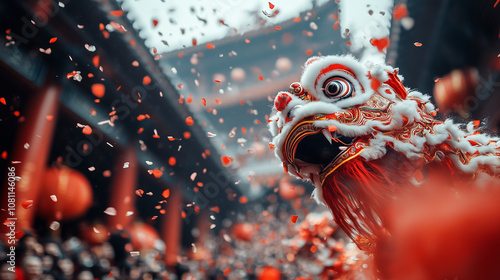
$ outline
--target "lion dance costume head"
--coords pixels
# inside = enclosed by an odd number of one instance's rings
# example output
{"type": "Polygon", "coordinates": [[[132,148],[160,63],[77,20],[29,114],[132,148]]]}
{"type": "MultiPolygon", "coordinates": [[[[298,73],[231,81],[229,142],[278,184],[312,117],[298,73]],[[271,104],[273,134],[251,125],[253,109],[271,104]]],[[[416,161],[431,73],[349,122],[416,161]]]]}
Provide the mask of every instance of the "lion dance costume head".
{"type": "Polygon", "coordinates": [[[377,239],[389,234],[385,228],[383,207],[408,189],[417,186],[434,175],[450,181],[471,182],[480,175],[497,176],[500,172],[500,158],[496,138],[480,133],[477,123],[471,122],[466,125],[455,124],[452,120],[439,120],[435,118],[436,111],[428,96],[404,87],[396,69],[386,65],[366,66],[351,56],[311,57],[306,63],[300,82],[292,83],[288,92],[279,92],[275,98],[273,112],[268,125],[273,136],[272,145],[286,172],[311,182],[316,186],[315,197],[331,208],[336,222],[362,250],[372,251],[377,239]]]}

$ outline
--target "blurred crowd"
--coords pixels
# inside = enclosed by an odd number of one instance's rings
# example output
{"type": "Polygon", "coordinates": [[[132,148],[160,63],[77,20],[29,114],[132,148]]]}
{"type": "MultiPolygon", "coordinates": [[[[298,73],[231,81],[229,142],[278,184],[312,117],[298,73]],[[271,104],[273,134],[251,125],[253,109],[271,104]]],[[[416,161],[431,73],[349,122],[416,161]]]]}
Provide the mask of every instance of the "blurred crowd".
{"type": "Polygon", "coordinates": [[[161,259],[154,259],[159,252],[152,250],[141,256],[135,256],[131,254],[118,256],[115,243],[120,243],[120,239],[115,236],[110,237],[110,241],[99,244],[88,244],[75,236],[63,241],[46,237],[39,237],[31,233],[26,233],[19,241],[16,251],[16,257],[15,274],[8,270],[10,266],[7,259],[8,248],[3,242],[1,246],[1,279],[52,280],[62,280],[125,279],[177,279],[167,271],[161,259]]]}
{"type": "Polygon", "coordinates": [[[346,275],[356,272],[368,271],[366,255],[357,249],[336,226],[331,215],[325,208],[319,208],[309,199],[298,198],[289,204],[271,203],[266,207],[261,206],[249,207],[247,212],[236,214],[235,219],[231,221],[227,220],[221,230],[212,230],[203,233],[197,228],[193,228],[191,233],[196,241],[179,253],[176,267],[168,267],[164,261],[164,245],[157,248],[137,251],[126,232],[111,233],[105,242],[93,243],[74,236],[64,240],[57,237],[39,236],[35,233],[27,233],[20,239],[16,248],[16,273],[9,271],[8,257],[9,247],[3,242],[0,247],[1,269],[0,279],[53,280],[132,279],[260,279],[346,279],[346,275]]]}

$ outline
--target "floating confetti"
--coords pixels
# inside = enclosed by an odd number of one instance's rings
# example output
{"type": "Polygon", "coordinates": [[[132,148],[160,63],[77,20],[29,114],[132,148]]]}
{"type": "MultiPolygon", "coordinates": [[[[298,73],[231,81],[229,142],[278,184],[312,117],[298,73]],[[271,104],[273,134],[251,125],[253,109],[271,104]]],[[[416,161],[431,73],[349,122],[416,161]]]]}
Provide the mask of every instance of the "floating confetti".
{"type": "Polygon", "coordinates": [[[50,199],[54,202],[57,202],[58,200],[56,195],[50,195],[50,199]]]}
{"type": "Polygon", "coordinates": [[[28,209],[32,207],[33,203],[33,200],[27,200],[23,202],[22,201],[22,206],[24,209],[28,209]]]}
{"type": "Polygon", "coordinates": [[[117,212],[115,208],[113,207],[109,207],[103,212],[106,214],[110,216],[116,216],[117,212]]]}
{"type": "Polygon", "coordinates": [[[108,13],[112,16],[118,16],[116,17],[121,16],[125,13],[121,10],[114,10],[116,11],[111,11],[108,13]]]}
{"type": "Polygon", "coordinates": [[[146,75],[146,76],[143,77],[143,82],[141,82],[145,85],[149,85],[151,83],[151,79],[150,77],[146,75]]]}
{"type": "Polygon", "coordinates": [[[60,227],[60,223],[56,221],[54,221],[50,224],[49,228],[54,231],[58,230],[60,227]]]}
{"type": "Polygon", "coordinates": [[[207,43],[206,46],[207,49],[215,49],[215,46],[211,43],[207,43]]]}
{"type": "Polygon", "coordinates": [[[422,45],[423,44],[419,42],[416,42],[413,44],[417,47],[421,47],[422,45]]]}
{"type": "Polygon", "coordinates": [[[394,6],[393,17],[395,21],[401,20],[403,18],[408,16],[408,11],[405,3],[401,3],[394,6]]]}
{"type": "Polygon", "coordinates": [[[223,165],[223,166],[227,166],[231,164],[233,160],[233,158],[231,157],[225,156],[221,156],[221,161],[223,165]]]}
{"type": "Polygon", "coordinates": [[[163,175],[163,172],[157,169],[154,169],[152,172],[152,173],[155,178],[159,178],[160,177],[163,175]]]}
{"type": "Polygon", "coordinates": [[[291,215],[291,219],[292,223],[296,223],[296,222],[298,218],[298,216],[296,215],[291,215]]]}
{"type": "Polygon", "coordinates": [[[1,104],[6,105],[6,101],[4,97],[1,97],[0,99],[0,103],[3,103],[1,104]]]}
{"type": "Polygon", "coordinates": [[[49,42],[49,43],[53,43],[57,41],[57,37],[54,37],[50,39],[49,42]]]}
{"type": "Polygon", "coordinates": [[[176,163],[176,158],[174,157],[170,157],[168,161],[168,162],[170,166],[174,166],[176,163]]]}
{"type": "Polygon", "coordinates": [[[91,52],[95,52],[96,48],[94,45],[85,44],[85,48],[89,51],[91,52]]]}
{"type": "Polygon", "coordinates": [[[96,83],[91,86],[91,90],[94,95],[99,98],[102,98],[104,96],[105,92],[105,86],[102,84],[96,83]]]}
{"type": "Polygon", "coordinates": [[[186,124],[190,126],[194,124],[194,121],[192,117],[190,116],[188,117],[187,117],[185,121],[186,121],[186,124]]]}
{"type": "Polygon", "coordinates": [[[92,128],[89,126],[87,125],[83,127],[82,132],[83,134],[90,135],[92,132],[92,128]]]}

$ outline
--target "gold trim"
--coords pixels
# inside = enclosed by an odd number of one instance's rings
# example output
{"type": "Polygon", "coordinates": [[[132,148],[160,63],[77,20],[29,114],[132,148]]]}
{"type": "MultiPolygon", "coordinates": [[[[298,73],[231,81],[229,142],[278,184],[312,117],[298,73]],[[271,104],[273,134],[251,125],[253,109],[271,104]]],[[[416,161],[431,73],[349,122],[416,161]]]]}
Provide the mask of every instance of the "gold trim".
{"type": "MultiPolygon", "coordinates": [[[[340,161],[336,164],[329,164],[320,174],[321,184],[322,186],[324,182],[327,177],[337,169],[344,164],[354,158],[358,156],[364,150],[362,149],[358,151],[353,155],[344,160],[340,161]],[[326,175],[325,173],[326,171],[326,175]]],[[[332,163],[333,163],[337,160],[333,160],[332,163]]],[[[338,159],[338,158],[339,157],[335,158],[338,159]]]]}

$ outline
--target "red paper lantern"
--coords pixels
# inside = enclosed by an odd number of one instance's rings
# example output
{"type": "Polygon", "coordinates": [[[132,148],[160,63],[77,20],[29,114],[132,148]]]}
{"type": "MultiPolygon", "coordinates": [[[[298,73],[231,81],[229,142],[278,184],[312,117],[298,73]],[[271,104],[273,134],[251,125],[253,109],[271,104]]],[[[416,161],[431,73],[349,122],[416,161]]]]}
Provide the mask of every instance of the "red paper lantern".
{"type": "Polygon", "coordinates": [[[262,271],[260,274],[258,279],[261,280],[280,280],[281,278],[281,271],[278,269],[274,267],[270,266],[266,266],[262,271]]]}
{"type": "Polygon", "coordinates": [[[155,248],[155,244],[160,238],[158,233],[155,228],[149,225],[142,223],[135,223],[127,230],[130,234],[133,248],[140,251],[143,250],[150,250],[155,248]]]}
{"type": "Polygon", "coordinates": [[[92,205],[93,195],[91,184],[84,175],[76,171],[66,167],[51,168],[46,171],[43,178],[42,187],[39,197],[35,202],[37,206],[37,211],[38,215],[46,219],[57,220],[64,220],[73,219],[82,216],[88,209],[92,205]]]}
{"type": "Polygon", "coordinates": [[[252,224],[248,223],[238,223],[233,226],[233,233],[234,237],[240,240],[246,241],[250,241],[252,239],[254,232],[254,227],[252,224]]]}
{"type": "Polygon", "coordinates": [[[500,269],[498,265],[500,261],[500,242],[498,238],[500,234],[500,210],[498,185],[492,184],[490,190],[478,190],[459,192],[458,196],[455,192],[433,192],[423,197],[413,195],[411,201],[403,201],[389,212],[389,229],[391,237],[377,245],[376,260],[383,279],[500,279],[500,269]]]}
{"type": "Polygon", "coordinates": [[[107,227],[101,224],[96,224],[89,226],[85,226],[82,232],[82,239],[86,242],[92,245],[102,244],[103,243],[107,241],[109,236],[107,227]]]}
{"type": "Polygon", "coordinates": [[[478,99],[474,96],[478,80],[478,74],[476,69],[464,69],[462,70],[455,70],[440,79],[436,84],[434,88],[434,97],[439,108],[444,113],[451,111],[462,113],[466,113],[470,107],[477,106],[478,99]]]}

